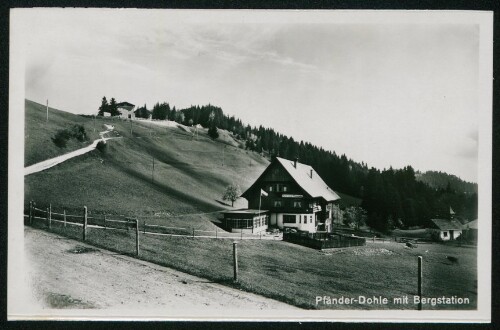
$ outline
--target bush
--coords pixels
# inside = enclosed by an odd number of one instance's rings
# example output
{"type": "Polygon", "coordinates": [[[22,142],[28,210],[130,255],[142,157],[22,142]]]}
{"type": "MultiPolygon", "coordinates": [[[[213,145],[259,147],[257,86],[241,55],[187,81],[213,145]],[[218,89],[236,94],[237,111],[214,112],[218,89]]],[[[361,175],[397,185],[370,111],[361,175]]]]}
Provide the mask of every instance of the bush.
{"type": "Polygon", "coordinates": [[[104,153],[106,150],[107,145],[106,142],[101,140],[97,143],[96,148],[98,150],[102,153],[104,153]]]}
{"type": "Polygon", "coordinates": [[[66,147],[67,142],[71,137],[71,135],[69,131],[67,130],[59,130],[52,139],[53,142],[57,147],[62,148],[66,147]]]}
{"type": "Polygon", "coordinates": [[[73,125],[71,132],[72,137],[73,137],[79,141],[82,142],[88,139],[85,131],[85,128],[81,125],[73,125]]]}
{"type": "Polygon", "coordinates": [[[85,129],[82,125],[74,125],[69,129],[63,129],[56,132],[55,137],[51,138],[53,142],[57,147],[62,148],[66,147],[68,139],[74,138],[80,142],[86,141],[88,139],[86,134],[85,129]]]}

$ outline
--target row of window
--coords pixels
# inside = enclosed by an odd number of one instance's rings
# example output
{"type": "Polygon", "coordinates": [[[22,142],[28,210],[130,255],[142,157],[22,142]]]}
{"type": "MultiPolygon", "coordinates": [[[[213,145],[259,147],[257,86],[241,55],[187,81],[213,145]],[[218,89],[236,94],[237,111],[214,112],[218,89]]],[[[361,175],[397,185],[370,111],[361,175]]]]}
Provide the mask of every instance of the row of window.
{"type": "MultiPolygon", "coordinates": [[[[303,201],[291,201],[293,202],[289,204],[292,205],[293,205],[294,208],[301,208],[303,205],[303,201]]],[[[275,207],[283,207],[284,205],[284,204],[283,200],[274,200],[273,205],[275,207]]]]}
{"type": "Polygon", "coordinates": [[[256,228],[266,225],[268,225],[268,216],[264,216],[266,217],[262,217],[255,219],[233,219],[231,218],[225,219],[226,223],[227,226],[231,228],[241,229],[245,229],[256,228]]]}
{"type": "Polygon", "coordinates": [[[299,225],[300,223],[307,224],[309,219],[309,223],[312,223],[313,219],[313,215],[292,215],[287,214],[283,215],[283,223],[297,223],[297,218],[298,220],[299,225]]]}
{"type": "MultiPolygon", "coordinates": [[[[291,201],[287,201],[287,206],[292,206],[295,208],[301,208],[306,206],[304,205],[308,205],[308,207],[312,209],[313,208],[317,206],[319,206],[315,203],[311,203],[307,204],[305,201],[299,200],[293,200],[291,201]]],[[[279,199],[273,201],[273,206],[276,207],[281,207],[285,206],[285,202],[283,200],[279,199]]]]}
{"type": "Polygon", "coordinates": [[[289,185],[283,184],[271,184],[267,186],[267,190],[270,192],[287,192],[289,191],[288,186],[289,185]]]}

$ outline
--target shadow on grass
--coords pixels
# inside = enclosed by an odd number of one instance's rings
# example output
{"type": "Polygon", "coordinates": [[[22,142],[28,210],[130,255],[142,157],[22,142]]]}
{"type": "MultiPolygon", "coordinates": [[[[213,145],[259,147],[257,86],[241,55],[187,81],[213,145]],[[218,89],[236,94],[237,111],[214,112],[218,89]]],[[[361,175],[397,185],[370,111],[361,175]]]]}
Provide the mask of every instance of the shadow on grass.
{"type": "Polygon", "coordinates": [[[149,184],[151,187],[164,194],[166,194],[174,198],[187,204],[193,205],[199,208],[205,212],[210,212],[217,211],[216,207],[211,203],[200,198],[198,198],[188,193],[183,192],[173,187],[157,182],[152,183],[150,175],[143,174],[121,165],[114,160],[109,159],[113,166],[126,174],[144,182],[145,184],[149,184]]]}
{"type": "Polygon", "coordinates": [[[227,203],[217,199],[215,199],[216,202],[220,204],[228,207],[232,207],[231,205],[227,203]]]}

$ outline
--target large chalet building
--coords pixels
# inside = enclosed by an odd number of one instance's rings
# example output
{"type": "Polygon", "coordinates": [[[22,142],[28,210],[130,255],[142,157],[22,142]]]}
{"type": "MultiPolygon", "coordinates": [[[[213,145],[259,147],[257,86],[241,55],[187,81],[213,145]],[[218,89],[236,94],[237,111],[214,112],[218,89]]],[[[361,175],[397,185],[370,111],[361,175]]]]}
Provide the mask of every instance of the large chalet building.
{"type": "Polygon", "coordinates": [[[242,195],[248,202],[248,211],[244,213],[240,211],[229,211],[224,214],[224,224],[227,229],[233,231],[242,231],[246,229],[251,232],[259,232],[269,227],[286,228],[294,228],[298,230],[312,232],[322,231],[331,232],[334,214],[334,209],[338,207],[339,196],[328,186],[311,166],[299,163],[298,160],[291,160],[275,157],[261,175],[242,195]]]}

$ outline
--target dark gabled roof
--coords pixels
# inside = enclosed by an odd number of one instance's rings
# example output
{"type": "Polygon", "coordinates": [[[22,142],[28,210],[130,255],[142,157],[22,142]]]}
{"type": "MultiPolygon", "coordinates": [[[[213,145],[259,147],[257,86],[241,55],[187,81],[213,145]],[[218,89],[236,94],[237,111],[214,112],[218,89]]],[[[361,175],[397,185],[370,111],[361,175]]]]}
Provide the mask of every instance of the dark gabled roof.
{"type": "MultiPolygon", "coordinates": [[[[276,157],[275,162],[280,164],[300,187],[309,195],[313,198],[320,197],[324,198],[327,201],[333,201],[341,199],[323,180],[315,170],[310,166],[297,162],[296,167],[294,165],[294,161],[276,157]],[[311,175],[311,170],[312,172],[312,178],[311,175]]],[[[247,192],[251,190],[254,186],[266,172],[267,170],[274,162],[272,162],[250,188],[247,189],[242,195],[244,196],[247,192]]]]}
{"type": "Polygon", "coordinates": [[[126,106],[131,107],[129,106],[134,107],[135,105],[128,102],[122,102],[115,104],[119,107],[123,107],[126,106]]]}
{"type": "Polygon", "coordinates": [[[233,210],[225,211],[224,214],[250,214],[255,215],[264,214],[268,212],[268,210],[247,209],[246,209],[241,209],[243,210],[233,210]]]}
{"type": "Polygon", "coordinates": [[[456,220],[436,219],[431,219],[435,226],[441,230],[461,230],[463,226],[457,221],[456,220]]]}
{"type": "Polygon", "coordinates": [[[463,228],[466,229],[478,229],[478,219],[471,221],[463,225],[463,228]]]}

